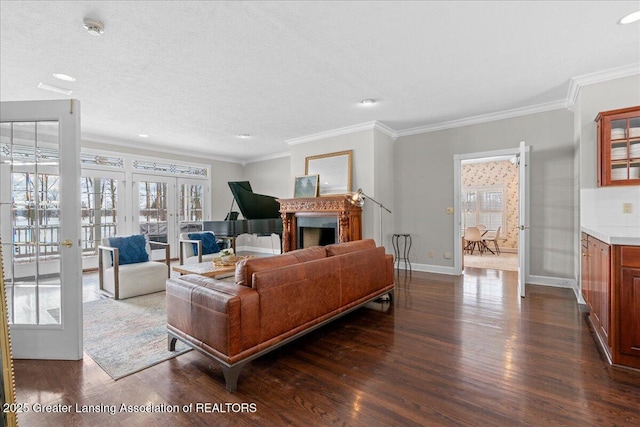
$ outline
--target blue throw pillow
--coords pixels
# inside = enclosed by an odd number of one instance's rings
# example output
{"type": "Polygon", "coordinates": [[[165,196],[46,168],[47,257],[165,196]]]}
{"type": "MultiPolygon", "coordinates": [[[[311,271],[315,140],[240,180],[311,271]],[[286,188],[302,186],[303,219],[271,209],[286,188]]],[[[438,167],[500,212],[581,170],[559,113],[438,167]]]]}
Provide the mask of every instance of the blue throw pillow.
{"type": "Polygon", "coordinates": [[[119,264],[122,265],[149,261],[149,257],[146,248],[146,238],[142,235],[132,235],[134,236],[122,237],[110,237],[109,240],[110,246],[118,248],[119,257],[118,255],[119,264]]]}
{"type": "MultiPolygon", "coordinates": [[[[215,253],[220,252],[220,249],[216,241],[215,235],[212,233],[193,233],[188,235],[190,240],[198,240],[202,241],[202,249],[203,255],[215,253]]],[[[198,245],[194,243],[193,248],[194,255],[198,256],[198,245]]]]}

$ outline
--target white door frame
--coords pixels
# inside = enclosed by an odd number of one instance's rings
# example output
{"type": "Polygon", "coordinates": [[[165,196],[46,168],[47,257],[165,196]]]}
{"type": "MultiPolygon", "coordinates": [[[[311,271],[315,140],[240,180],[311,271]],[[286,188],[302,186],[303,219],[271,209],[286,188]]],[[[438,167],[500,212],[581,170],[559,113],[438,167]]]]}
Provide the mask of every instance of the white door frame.
{"type": "MultiPolygon", "coordinates": [[[[454,250],[454,274],[458,275],[462,274],[462,227],[460,213],[461,183],[461,165],[463,160],[508,156],[520,156],[520,147],[513,148],[474,153],[458,154],[454,155],[454,240],[453,244],[454,250]]],[[[522,249],[524,252],[522,259],[519,255],[519,262],[524,264],[518,268],[525,274],[525,280],[528,280],[528,241],[525,241],[522,249]]],[[[528,207],[529,192],[528,192],[528,182],[522,189],[526,205],[528,207]]],[[[519,289],[519,294],[522,292],[520,288],[524,288],[523,284],[519,289]]],[[[529,151],[529,147],[527,145],[524,150],[529,151]]],[[[528,180],[528,175],[524,178],[528,180]]],[[[520,296],[524,296],[523,292],[520,296]]]]}
{"type": "Polygon", "coordinates": [[[519,225],[518,230],[518,288],[520,297],[525,297],[526,293],[526,282],[529,278],[529,261],[530,257],[529,250],[529,210],[530,202],[529,198],[530,172],[530,147],[525,145],[525,141],[521,141],[518,154],[519,166],[519,176],[518,189],[519,193],[518,210],[519,225]]]}
{"type": "Polygon", "coordinates": [[[12,324],[11,331],[13,357],[17,359],[40,359],[81,360],[83,353],[82,337],[83,323],[80,231],[80,102],[76,100],[55,100],[51,101],[16,101],[0,103],[0,120],[4,122],[58,121],[59,145],[60,209],[60,240],[70,240],[71,247],[60,246],[60,275],[61,285],[60,324],[48,325],[12,324]]]}

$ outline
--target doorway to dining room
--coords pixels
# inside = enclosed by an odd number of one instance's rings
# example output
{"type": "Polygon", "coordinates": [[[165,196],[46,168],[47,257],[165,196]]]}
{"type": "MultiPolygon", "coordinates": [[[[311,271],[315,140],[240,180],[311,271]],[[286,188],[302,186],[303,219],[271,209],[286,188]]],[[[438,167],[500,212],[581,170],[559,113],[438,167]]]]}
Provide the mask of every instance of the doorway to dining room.
{"type": "Polygon", "coordinates": [[[497,270],[518,271],[518,186],[519,174],[518,170],[519,160],[516,155],[502,155],[500,156],[482,157],[462,160],[460,170],[460,201],[459,218],[463,235],[475,234],[476,230],[468,227],[477,227],[478,236],[471,238],[480,240],[475,242],[466,240],[468,248],[462,248],[463,268],[468,267],[497,270]]]}

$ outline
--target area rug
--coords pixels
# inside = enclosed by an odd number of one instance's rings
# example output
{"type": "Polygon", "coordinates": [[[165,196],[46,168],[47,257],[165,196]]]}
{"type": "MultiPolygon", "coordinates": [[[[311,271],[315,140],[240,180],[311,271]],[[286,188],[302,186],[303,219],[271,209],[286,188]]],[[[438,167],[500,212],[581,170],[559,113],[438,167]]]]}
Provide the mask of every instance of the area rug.
{"type": "Polygon", "coordinates": [[[153,294],[116,301],[112,299],[101,299],[84,303],[84,351],[104,370],[115,380],[122,378],[189,351],[187,346],[178,341],[175,352],[167,351],[166,300],[165,291],[153,294]]]}
{"type": "Polygon", "coordinates": [[[501,255],[496,255],[488,253],[481,255],[476,254],[472,255],[466,254],[464,256],[464,266],[469,267],[489,269],[511,271],[518,271],[518,259],[517,254],[511,253],[501,253],[501,255]]]}

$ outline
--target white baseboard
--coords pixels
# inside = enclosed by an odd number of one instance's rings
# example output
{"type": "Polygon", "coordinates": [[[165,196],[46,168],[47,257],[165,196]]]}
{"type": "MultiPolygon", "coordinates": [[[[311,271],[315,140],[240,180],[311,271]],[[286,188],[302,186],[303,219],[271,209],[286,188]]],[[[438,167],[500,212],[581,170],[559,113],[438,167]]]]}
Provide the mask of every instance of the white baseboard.
{"type": "MultiPolygon", "coordinates": [[[[434,273],[452,275],[456,275],[455,271],[453,267],[439,266],[435,265],[423,264],[412,263],[413,270],[416,271],[434,273]]],[[[405,265],[402,260],[399,265],[396,263],[400,270],[404,270],[405,265]]]]}
{"type": "Polygon", "coordinates": [[[577,282],[575,279],[563,278],[544,276],[533,275],[529,275],[526,282],[527,284],[531,284],[548,286],[566,288],[570,288],[575,290],[577,287],[577,282]]]}

